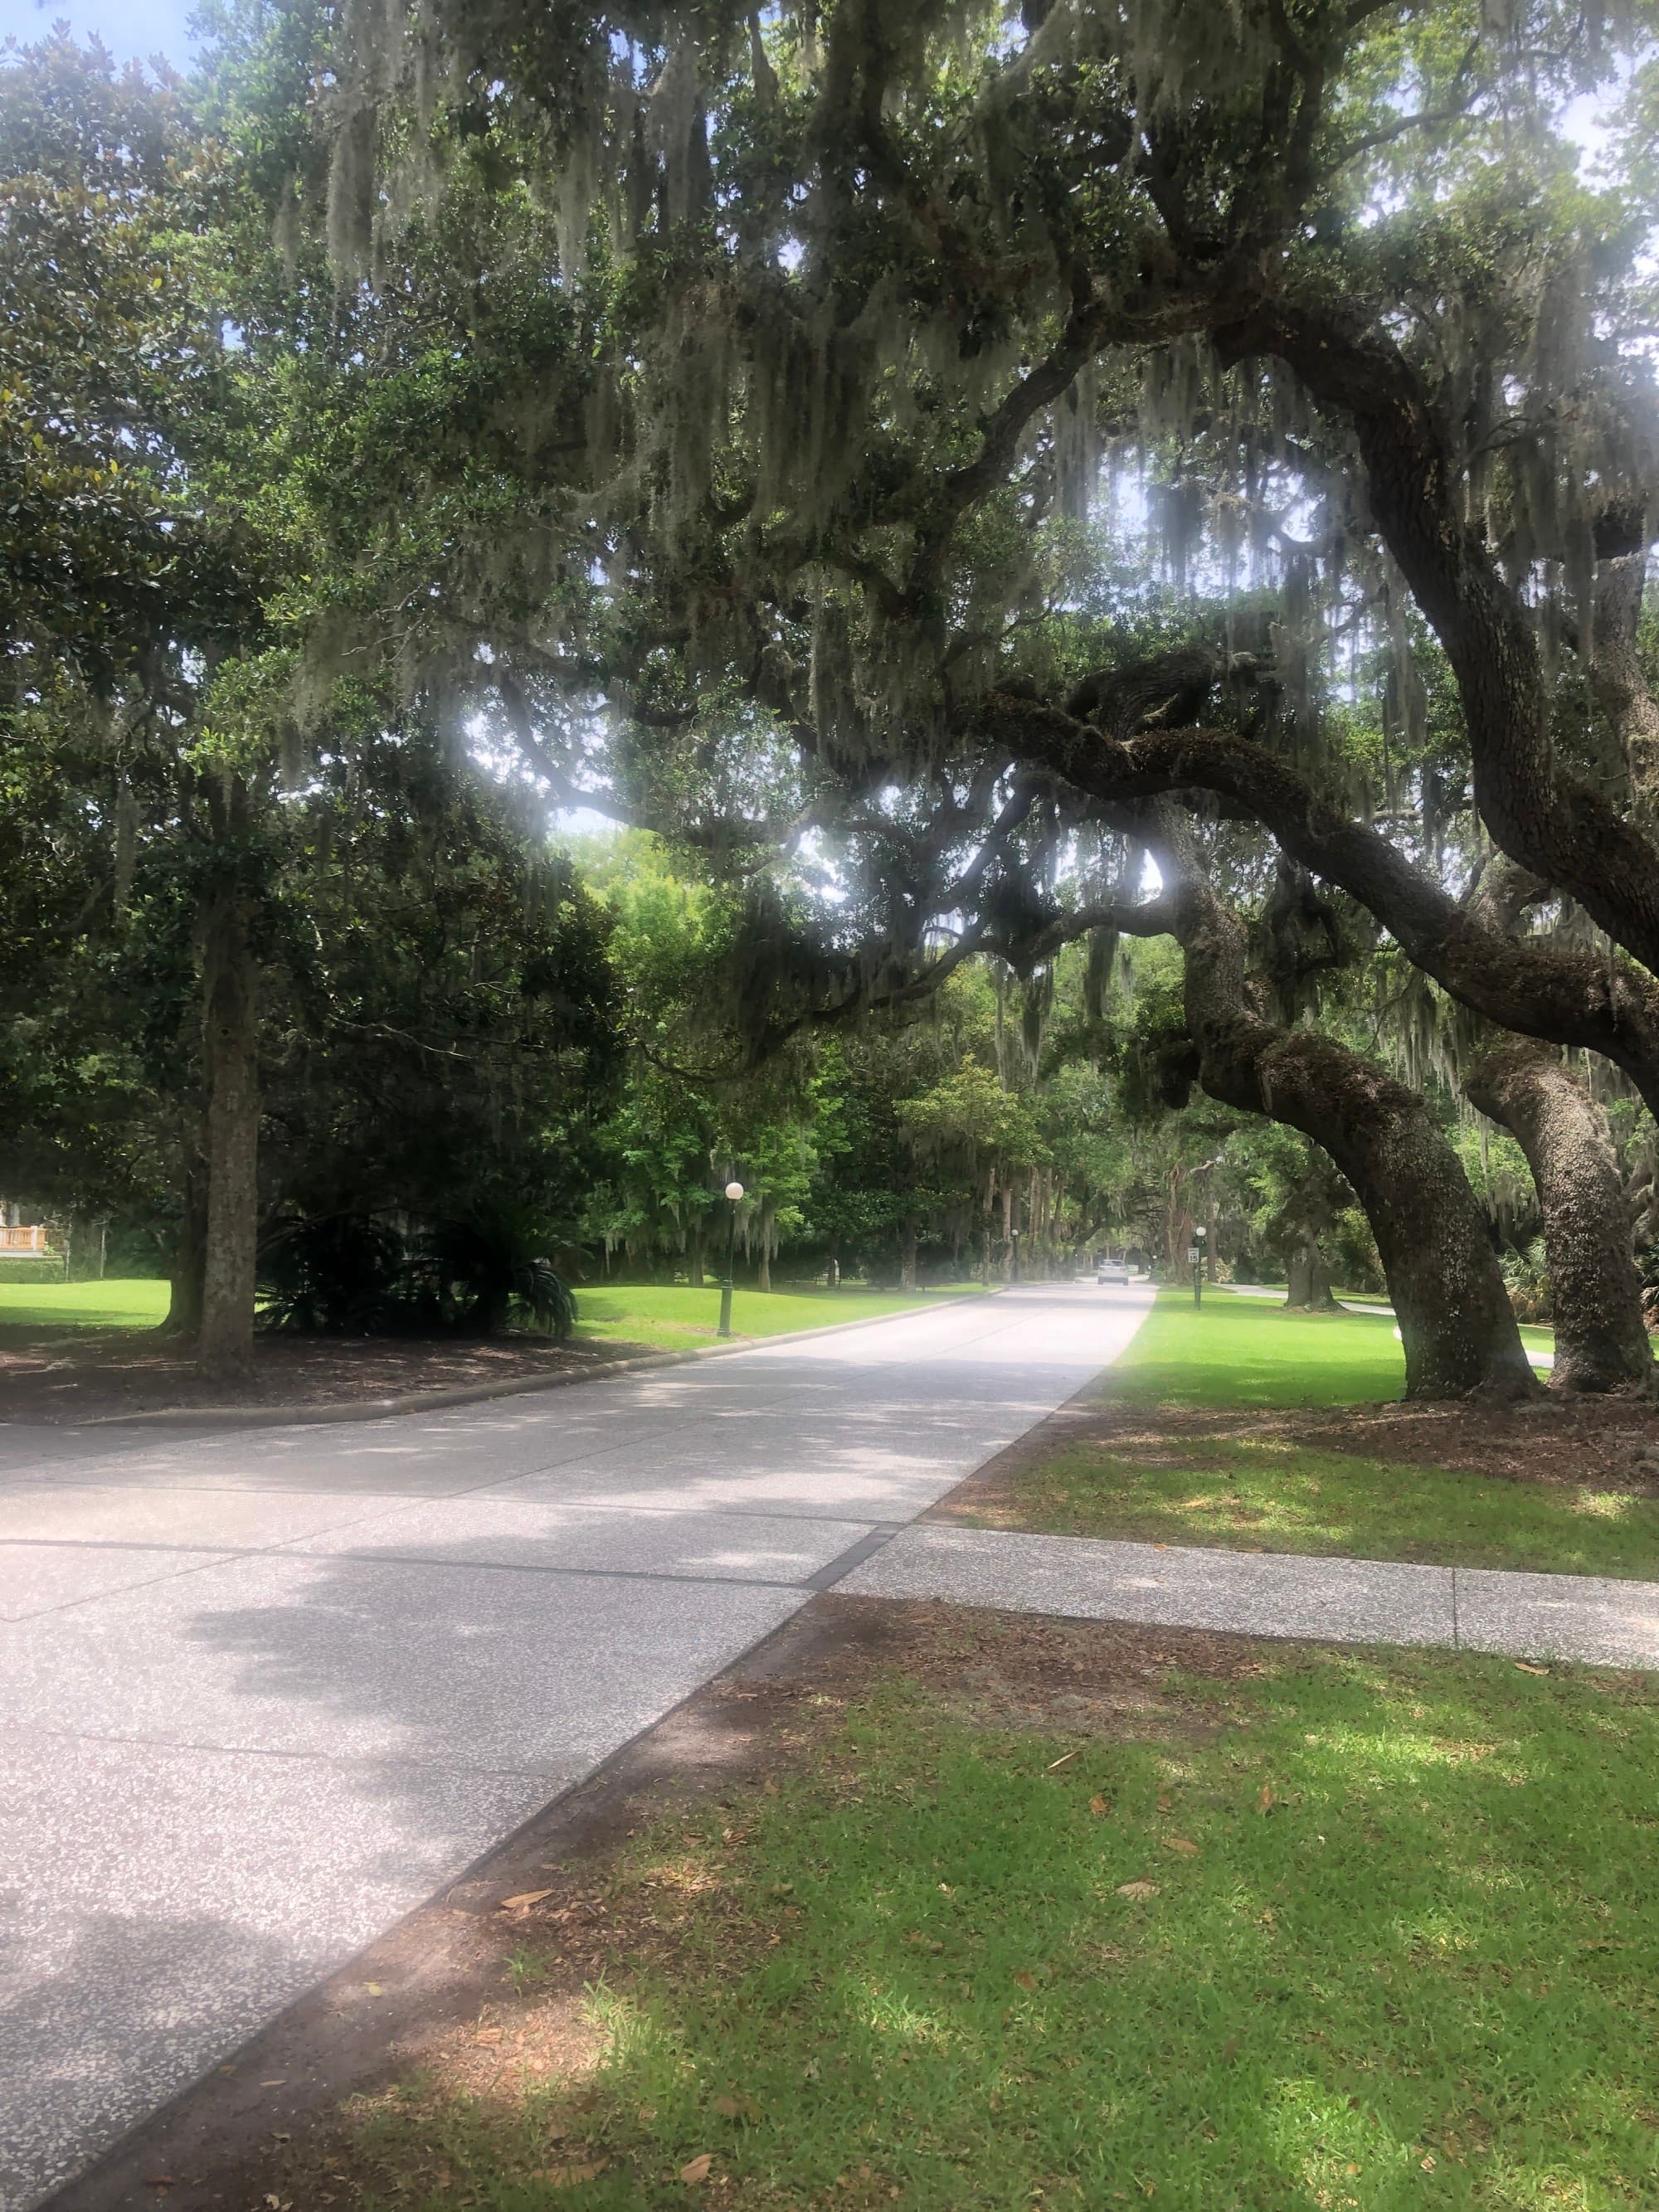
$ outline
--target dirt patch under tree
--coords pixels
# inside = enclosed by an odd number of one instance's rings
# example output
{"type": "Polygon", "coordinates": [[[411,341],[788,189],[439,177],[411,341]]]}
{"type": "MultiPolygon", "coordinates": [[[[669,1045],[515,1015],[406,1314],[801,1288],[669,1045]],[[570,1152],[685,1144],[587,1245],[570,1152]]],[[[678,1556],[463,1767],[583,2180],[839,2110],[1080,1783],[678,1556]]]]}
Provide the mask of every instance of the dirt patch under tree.
{"type": "Polygon", "coordinates": [[[256,1408],[365,1403],[410,1393],[464,1389],[528,1379],[574,1380],[653,1349],[637,1343],[578,1340],[562,1344],[523,1333],[484,1340],[454,1338],[404,1340],[266,1335],[256,1338],[254,1375],[245,1385],[204,1380],[186,1342],[155,1330],[0,1327],[0,1402],[9,1421],[70,1424],[122,1414],[232,1405],[256,1408]]]}

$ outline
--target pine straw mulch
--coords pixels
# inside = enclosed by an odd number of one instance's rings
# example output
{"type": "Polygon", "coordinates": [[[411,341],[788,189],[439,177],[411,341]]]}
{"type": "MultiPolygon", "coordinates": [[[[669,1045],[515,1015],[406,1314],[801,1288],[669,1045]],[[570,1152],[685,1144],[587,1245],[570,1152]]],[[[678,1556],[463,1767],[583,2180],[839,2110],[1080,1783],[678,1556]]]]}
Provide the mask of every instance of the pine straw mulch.
{"type": "Polygon", "coordinates": [[[256,1340],[256,1371],[249,1382],[236,1386],[203,1379],[185,1344],[158,1330],[0,1326],[0,1401],[7,1421],[70,1425],[121,1414],[232,1406],[255,1408],[357,1404],[395,1396],[526,1379],[574,1380],[653,1349],[624,1341],[578,1340],[561,1345],[539,1336],[511,1334],[495,1339],[385,1340],[260,1335],[256,1340]]]}
{"type": "Polygon", "coordinates": [[[1228,1447],[1241,1443],[1267,1443],[1479,1474],[1498,1480],[1659,1498],[1659,1407],[1622,1397],[1547,1398],[1518,1405],[1472,1401],[1368,1405],[1315,1409],[1206,1409],[1074,1401],[1008,1449],[933,1508],[930,1517],[1018,1528],[1027,1522],[1023,1477],[1055,1451],[1081,1445],[1103,1447],[1129,1466],[1203,1469],[1229,1466],[1228,1447]]]}

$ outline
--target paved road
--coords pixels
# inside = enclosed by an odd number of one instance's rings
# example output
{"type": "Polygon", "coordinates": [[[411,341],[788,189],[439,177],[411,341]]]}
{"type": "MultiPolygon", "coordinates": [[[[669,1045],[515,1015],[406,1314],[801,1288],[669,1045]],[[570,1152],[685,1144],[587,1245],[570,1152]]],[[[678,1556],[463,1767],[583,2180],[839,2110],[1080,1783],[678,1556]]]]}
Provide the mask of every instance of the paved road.
{"type": "Polygon", "coordinates": [[[1073,1395],[1129,1340],[1152,1293],[1076,1285],[1036,1287],[719,1360],[422,1418],[166,1440],[0,1426],[0,2203],[15,2212],[83,2166],[129,2126],[793,1613],[966,1474],[1073,1395]]]}

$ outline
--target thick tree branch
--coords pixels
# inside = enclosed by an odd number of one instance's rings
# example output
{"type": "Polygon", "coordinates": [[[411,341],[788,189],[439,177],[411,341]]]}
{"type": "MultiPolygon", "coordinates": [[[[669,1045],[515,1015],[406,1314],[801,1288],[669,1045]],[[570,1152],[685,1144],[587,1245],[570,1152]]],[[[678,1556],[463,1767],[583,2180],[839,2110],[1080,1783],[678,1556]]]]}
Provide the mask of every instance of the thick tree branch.
{"type": "Polygon", "coordinates": [[[1601,1053],[1626,1072],[1659,1115],[1659,983],[1635,967],[1534,939],[1511,938],[1485,912],[1463,907],[1386,839],[1321,800],[1294,769],[1265,749],[1229,732],[1209,730],[1148,731],[1119,738],[1042,703],[994,692],[978,709],[979,726],[1023,764],[1048,769],[1091,799],[1109,803],[1198,789],[1225,798],[1267,828],[1290,857],[1359,900],[1394,936],[1409,958],[1461,1002],[1507,1029],[1601,1053]]]}
{"type": "Polygon", "coordinates": [[[1187,1021],[1204,1090],[1224,1103],[1298,1129],[1322,1148],[1359,1197],[1376,1240],[1405,1344],[1408,1397],[1442,1397],[1487,1389],[1510,1396],[1532,1395],[1535,1388],[1482,1215],[1457,1159],[1420,1094],[1328,1036],[1264,1019],[1252,999],[1245,967],[1245,933],[1208,882],[1188,816],[1167,800],[1146,810],[1147,843],[1162,874],[1184,958],[1187,1021]]]}

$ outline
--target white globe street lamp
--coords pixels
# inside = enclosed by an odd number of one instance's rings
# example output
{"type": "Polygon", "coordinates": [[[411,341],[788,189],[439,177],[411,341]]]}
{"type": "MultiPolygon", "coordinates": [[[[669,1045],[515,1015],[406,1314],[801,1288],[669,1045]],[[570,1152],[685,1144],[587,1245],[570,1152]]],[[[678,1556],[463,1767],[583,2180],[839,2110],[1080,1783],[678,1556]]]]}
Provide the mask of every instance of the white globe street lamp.
{"type": "Polygon", "coordinates": [[[726,1270],[721,1287],[720,1314],[718,1335],[728,1340],[732,1334],[732,1310],[735,1261],[735,1246],[738,1206],[744,1195],[744,1189],[740,1182],[732,1179],[726,1186],[724,1194],[728,1202],[729,1212],[728,1255],[726,1270]]]}

